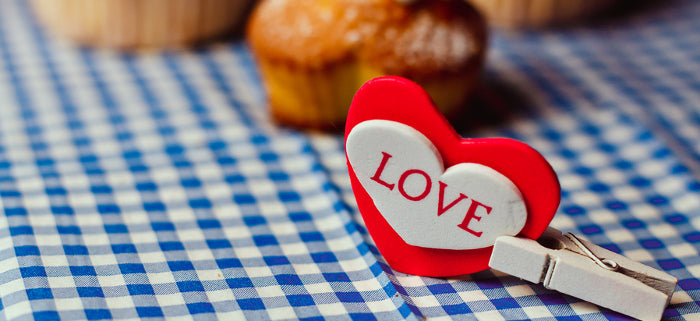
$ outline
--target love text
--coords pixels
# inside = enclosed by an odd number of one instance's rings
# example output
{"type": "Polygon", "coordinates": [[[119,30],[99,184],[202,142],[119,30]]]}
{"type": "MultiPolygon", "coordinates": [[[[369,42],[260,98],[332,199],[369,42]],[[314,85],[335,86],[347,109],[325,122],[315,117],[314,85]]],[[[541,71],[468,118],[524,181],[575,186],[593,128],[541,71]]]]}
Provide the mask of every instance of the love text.
{"type": "MultiPolygon", "coordinates": [[[[383,157],[377,169],[371,179],[392,191],[396,187],[401,195],[408,200],[417,202],[423,200],[431,193],[433,185],[433,180],[425,171],[418,169],[409,169],[403,172],[396,183],[391,183],[387,182],[382,178],[382,174],[387,166],[392,155],[382,151],[383,157]],[[416,192],[412,190],[413,194],[409,194],[406,189],[406,181],[413,176],[420,180],[425,182],[423,189],[416,192]]],[[[439,217],[456,205],[464,200],[471,201],[463,221],[457,226],[475,236],[480,237],[484,232],[472,230],[469,225],[472,220],[480,221],[482,217],[477,215],[477,211],[480,207],[484,209],[487,216],[493,208],[468,197],[462,193],[452,201],[445,205],[445,190],[450,187],[445,183],[438,180],[437,182],[439,186],[438,193],[437,216],[439,217]]]]}

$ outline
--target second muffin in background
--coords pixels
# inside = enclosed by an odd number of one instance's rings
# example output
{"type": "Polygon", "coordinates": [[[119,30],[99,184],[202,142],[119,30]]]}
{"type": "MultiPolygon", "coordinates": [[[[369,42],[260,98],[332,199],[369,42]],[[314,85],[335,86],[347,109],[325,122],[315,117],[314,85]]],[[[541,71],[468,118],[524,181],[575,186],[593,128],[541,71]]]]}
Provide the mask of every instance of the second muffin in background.
{"type": "Polygon", "coordinates": [[[578,22],[611,8],[620,3],[620,0],[467,0],[470,2],[486,16],[491,24],[507,28],[538,27],[544,27],[552,25],[578,22]]]}
{"type": "Polygon", "coordinates": [[[298,127],[328,129],[342,127],[354,93],[367,80],[384,75],[399,75],[410,79],[425,87],[443,113],[451,114],[463,106],[478,81],[482,69],[487,38],[486,27],[482,18],[476,11],[462,0],[428,0],[405,4],[391,0],[263,0],[254,11],[249,22],[247,34],[251,48],[258,61],[268,94],[272,113],[278,122],[298,127]]]}
{"type": "Polygon", "coordinates": [[[147,48],[163,48],[187,46],[231,33],[245,18],[253,0],[32,0],[33,9],[40,21],[49,31],[83,45],[106,47],[122,49],[147,48]]]}

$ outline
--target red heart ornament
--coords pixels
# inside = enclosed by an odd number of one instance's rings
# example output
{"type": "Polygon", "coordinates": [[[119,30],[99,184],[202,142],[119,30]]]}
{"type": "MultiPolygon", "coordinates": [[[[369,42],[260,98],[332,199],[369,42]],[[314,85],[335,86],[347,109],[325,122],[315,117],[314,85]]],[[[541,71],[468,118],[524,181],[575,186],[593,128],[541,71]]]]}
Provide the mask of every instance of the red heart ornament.
{"type": "MultiPolygon", "coordinates": [[[[556,174],[544,157],[527,145],[518,141],[504,138],[464,139],[453,128],[434,104],[428,94],[418,85],[404,78],[390,76],[371,79],[356,94],[350,108],[346,124],[345,139],[358,124],[371,120],[385,120],[406,125],[417,131],[430,141],[439,154],[445,168],[462,163],[473,163],[483,165],[501,174],[511,181],[522,195],[527,211],[527,219],[519,235],[533,239],[538,238],[546,229],[557,210],[560,200],[560,188],[556,174]]],[[[382,255],[393,269],[405,273],[424,276],[443,277],[470,274],[488,269],[488,263],[493,247],[459,250],[427,248],[408,244],[391,226],[377,208],[373,200],[360,182],[353,168],[347,158],[352,187],[359,208],[369,232],[382,255]]],[[[417,223],[416,229],[424,228],[417,223]]]]}

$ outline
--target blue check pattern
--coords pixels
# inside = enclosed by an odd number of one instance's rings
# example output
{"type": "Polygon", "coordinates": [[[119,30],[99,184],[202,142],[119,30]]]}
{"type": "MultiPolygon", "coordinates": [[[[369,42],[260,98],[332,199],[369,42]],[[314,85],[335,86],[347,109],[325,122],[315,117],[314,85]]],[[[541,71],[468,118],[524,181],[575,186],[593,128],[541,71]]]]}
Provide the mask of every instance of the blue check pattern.
{"type": "MultiPolygon", "coordinates": [[[[0,201],[5,215],[0,216],[0,320],[81,320],[159,318],[213,319],[502,320],[627,320],[621,315],[494,271],[448,279],[417,277],[393,271],[380,256],[358,213],[347,174],[341,136],[304,133],[276,126],[269,118],[261,82],[244,41],[193,51],[129,54],[77,48],[54,37],[38,26],[24,0],[0,0],[0,201]]],[[[700,88],[699,2],[678,1],[633,12],[617,20],[558,30],[517,33],[494,32],[485,82],[467,116],[451,119],[465,136],[507,136],[525,141],[543,153],[559,174],[563,190],[562,204],[552,226],[581,235],[599,245],[674,275],[680,283],[663,318],[667,320],[700,320],[700,88]]]]}

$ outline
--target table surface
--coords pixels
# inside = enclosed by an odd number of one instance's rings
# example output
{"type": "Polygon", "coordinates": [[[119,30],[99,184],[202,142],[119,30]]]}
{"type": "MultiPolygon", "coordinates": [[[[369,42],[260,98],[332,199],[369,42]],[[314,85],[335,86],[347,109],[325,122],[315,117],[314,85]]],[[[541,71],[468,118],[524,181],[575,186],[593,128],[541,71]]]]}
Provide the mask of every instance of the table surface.
{"type": "MultiPolygon", "coordinates": [[[[25,1],[0,0],[0,198],[5,215],[0,216],[0,319],[136,319],[140,317],[181,317],[185,319],[335,319],[624,320],[624,316],[494,271],[447,279],[412,276],[393,271],[378,253],[357,210],[347,174],[341,135],[304,133],[276,126],[268,116],[266,100],[254,62],[243,40],[191,52],[125,54],[77,48],[48,35],[37,25],[25,1]]],[[[484,88],[480,90],[468,117],[453,120],[465,136],[505,136],[522,140],[540,151],[553,164],[562,184],[562,203],[552,225],[671,274],[680,280],[664,320],[700,320],[700,313],[700,77],[700,1],[677,1],[630,13],[614,21],[550,31],[493,34],[484,88]]]]}

